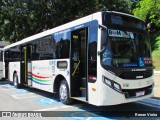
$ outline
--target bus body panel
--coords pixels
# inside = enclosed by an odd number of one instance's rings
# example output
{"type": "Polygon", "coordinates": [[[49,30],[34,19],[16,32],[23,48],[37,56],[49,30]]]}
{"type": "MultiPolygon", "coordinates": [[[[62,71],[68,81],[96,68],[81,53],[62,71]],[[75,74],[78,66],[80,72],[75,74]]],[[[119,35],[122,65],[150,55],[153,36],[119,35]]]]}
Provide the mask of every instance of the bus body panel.
{"type": "Polygon", "coordinates": [[[100,88],[100,92],[101,91],[99,99],[100,103],[96,105],[99,106],[114,105],[126,103],[133,102],[144,99],[151,97],[153,97],[153,90],[151,94],[139,97],[127,99],[125,98],[124,94],[122,94],[112,89],[104,84],[102,88],[100,88]]]}
{"type": "Polygon", "coordinates": [[[5,62],[3,62],[3,78],[7,78],[5,75],[5,62]]]}
{"type": "Polygon", "coordinates": [[[4,63],[0,62],[0,79],[4,78],[3,77],[3,64],[4,63]]]}
{"type": "MultiPolygon", "coordinates": [[[[151,93],[152,94],[147,95],[134,97],[128,98],[125,97],[124,93],[120,92],[122,91],[117,91],[110,87],[105,84],[103,80],[103,76],[121,85],[122,90],[128,89],[126,90],[134,90],[143,88],[154,85],[153,84],[153,76],[142,80],[126,80],[119,78],[102,68],[99,72],[99,83],[98,89],[99,87],[99,94],[98,92],[99,98],[99,103],[95,105],[97,105],[97,106],[114,105],[119,104],[132,102],[144,99],[153,96],[153,89],[151,93]],[[125,84],[126,86],[126,82],[128,87],[124,87],[125,84]]],[[[139,90],[138,92],[145,91],[143,90],[139,90]]]]}
{"type": "Polygon", "coordinates": [[[143,79],[144,80],[138,79],[140,80],[129,80],[125,79],[125,80],[118,77],[115,78],[114,81],[120,84],[122,89],[137,89],[146,87],[152,85],[154,83],[153,80],[153,76],[151,76],[151,77],[143,79]]]}
{"type": "Polygon", "coordinates": [[[8,77],[9,81],[12,81],[13,83],[13,79],[14,73],[17,73],[18,79],[18,83],[20,83],[20,62],[9,62],[9,69],[8,74],[9,72],[8,77]]]}
{"type": "Polygon", "coordinates": [[[27,63],[27,82],[28,86],[32,86],[32,80],[29,75],[32,73],[32,63],[30,62],[31,63],[27,63]]]}
{"type": "MultiPolygon", "coordinates": [[[[4,79],[3,72],[3,48],[0,48],[0,81],[3,77],[4,79]]],[[[3,46],[5,45],[1,44],[2,40],[1,42],[0,40],[0,47],[5,47],[3,46]]]]}
{"type": "MultiPolygon", "coordinates": [[[[93,83],[88,82],[88,103],[95,105],[98,105],[99,103],[98,99],[99,97],[99,85],[98,87],[99,81],[99,71],[100,73],[98,63],[97,65],[97,71],[96,69],[97,75],[96,81],[97,82],[93,83]]],[[[97,51],[101,50],[100,49],[101,39],[101,31],[98,27],[97,30],[98,30],[97,33],[97,51]]],[[[99,26],[100,23],[101,25],[102,23],[102,17],[101,19],[102,15],[100,12],[92,15],[93,19],[97,20],[99,26]]],[[[99,60],[100,62],[99,58],[98,53],[97,55],[97,64],[99,60]]]]}
{"type": "Polygon", "coordinates": [[[64,59],[62,60],[46,60],[36,61],[32,61],[32,72],[28,73],[28,78],[32,80],[32,87],[40,89],[46,91],[53,93],[53,87],[54,81],[56,77],[56,76],[60,75],[64,76],[68,83],[69,86],[69,81],[70,77],[69,79],[70,74],[69,71],[70,71],[69,67],[70,63],[69,65],[69,61],[68,59],[64,59]],[[63,62],[67,63],[67,68],[58,68],[57,65],[59,65],[59,67],[63,67],[62,63],[61,64],[60,66],[59,62],[63,62]]]}

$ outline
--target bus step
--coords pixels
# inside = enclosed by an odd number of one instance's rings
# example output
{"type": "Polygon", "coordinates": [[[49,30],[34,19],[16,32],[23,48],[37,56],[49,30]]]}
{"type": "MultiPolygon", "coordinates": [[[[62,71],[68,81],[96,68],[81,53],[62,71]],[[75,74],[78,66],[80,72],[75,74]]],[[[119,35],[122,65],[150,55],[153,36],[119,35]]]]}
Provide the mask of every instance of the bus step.
{"type": "Polygon", "coordinates": [[[73,99],[85,102],[87,102],[86,97],[70,97],[73,99]]]}

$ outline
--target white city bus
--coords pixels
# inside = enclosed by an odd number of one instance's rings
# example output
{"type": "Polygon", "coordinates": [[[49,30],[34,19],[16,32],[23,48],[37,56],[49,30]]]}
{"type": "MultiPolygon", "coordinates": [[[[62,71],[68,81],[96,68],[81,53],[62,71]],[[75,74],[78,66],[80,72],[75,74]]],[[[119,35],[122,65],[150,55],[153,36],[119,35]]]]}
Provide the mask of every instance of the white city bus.
{"type": "Polygon", "coordinates": [[[32,87],[53,93],[58,94],[61,102],[68,105],[72,99],[76,99],[98,106],[112,105],[126,103],[144,99],[153,96],[153,71],[149,39],[145,24],[143,21],[131,15],[118,12],[108,11],[104,11],[102,12],[98,12],[68,23],[32,36],[7,46],[4,49],[4,60],[5,78],[13,82],[14,86],[17,87],[24,85],[32,87]]]}

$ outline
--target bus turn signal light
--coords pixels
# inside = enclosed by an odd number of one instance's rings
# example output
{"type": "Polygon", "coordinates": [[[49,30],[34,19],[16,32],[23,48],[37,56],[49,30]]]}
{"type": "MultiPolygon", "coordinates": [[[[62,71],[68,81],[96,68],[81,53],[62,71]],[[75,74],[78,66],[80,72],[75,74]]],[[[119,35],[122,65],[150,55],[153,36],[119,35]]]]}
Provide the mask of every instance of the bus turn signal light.
{"type": "Polygon", "coordinates": [[[96,88],[92,88],[93,91],[96,91],[96,88]]]}

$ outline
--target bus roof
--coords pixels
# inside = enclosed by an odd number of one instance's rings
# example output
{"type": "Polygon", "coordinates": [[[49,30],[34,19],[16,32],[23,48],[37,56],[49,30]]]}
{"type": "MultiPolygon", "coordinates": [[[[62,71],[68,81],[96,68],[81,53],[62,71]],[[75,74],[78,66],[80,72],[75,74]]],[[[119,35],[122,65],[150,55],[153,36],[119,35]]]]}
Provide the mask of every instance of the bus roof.
{"type": "Polygon", "coordinates": [[[56,32],[70,28],[75,26],[79,26],[79,25],[84,23],[87,22],[94,20],[95,20],[99,17],[92,17],[96,15],[96,16],[101,15],[102,12],[114,13],[120,14],[123,15],[132,17],[138,19],[142,21],[142,20],[132,15],[120,12],[112,11],[101,11],[101,12],[97,12],[87,16],[81,18],[70,22],[54,28],[50,29],[40,33],[34,35],[23,39],[19,41],[9,45],[5,47],[4,46],[4,50],[6,50],[12,47],[23,44],[27,43],[33,40],[35,40],[41,37],[44,37],[53,33],[56,32]]]}

